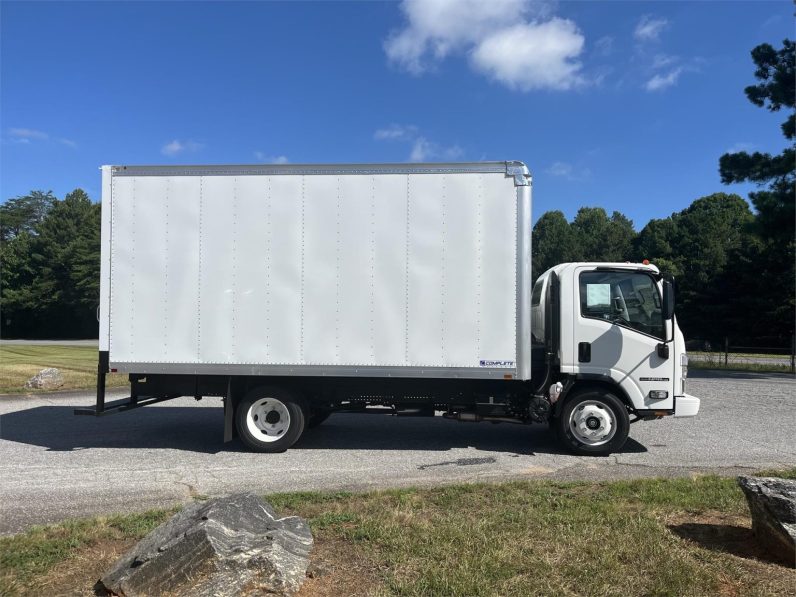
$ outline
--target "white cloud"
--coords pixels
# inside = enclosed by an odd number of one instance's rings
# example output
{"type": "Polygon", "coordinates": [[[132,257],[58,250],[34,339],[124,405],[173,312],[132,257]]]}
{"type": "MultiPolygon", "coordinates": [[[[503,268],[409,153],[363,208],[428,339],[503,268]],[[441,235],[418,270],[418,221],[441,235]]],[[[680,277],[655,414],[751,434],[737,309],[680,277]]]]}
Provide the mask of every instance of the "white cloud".
{"type": "Polygon", "coordinates": [[[10,128],[8,131],[8,136],[13,143],[30,144],[34,142],[56,143],[73,148],[77,148],[77,143],[69,139],[61,137],[53,138],[47,133],[39,130],[27,128],[10,128]]]}
{"type": "Polygon", "coordinates": [[[582,53],[584,38],[573,21],[551,17],[552,3],[538,0],[402,0],[401,9],[407,20],[405,28],[391,33],[384,43],[384,49],[391,62],[415,75],[431,70],[443,59],[452,54],[469,54],[472,68],[514,89],[527,90],[540,88],[569,89],[583,82],[579,72],[581,65],[574,60],[582,53]]]}
{"type": "Polygon", "coordinates": [[[556,161],[547,169],[547,173],[553,176],[565,177],[569,178],[572,174],[573,169],[571,164],[564,162],[556,161]]]}
{"type": "Polygon", "coordinates": [[[664,54],[656,54],[653,58],[651,66],[654,69],[661,69],[665,68],[674,64],[678,61],[678,57],[664,54]]]}
{"type": "Polygon", "coordinates": [[[463,154],[462,148],[457,145],[447,147],[443,147],[435,143],[429,141],[424,137],[420,136],[414,140],[409,158],[409,162],[424,162],[443,159],[441,160],[452,161],[460,158],[463,154]]]}
{"type": "Polygon", "coordinates": [[[267,155],[266,153],[259,151],[255,151],[254,154],[256,159],[260,162],[274,164],[286,164],[290,162],[287,157],[283,155],[273,156],[267,155]]]}
{"type": "Polygon", "coordinates": [[[665,74],[656,74],[646,82],[644,86],[647,91],[659,91],[675,85],[684,70],[683,67],[678,67],[665,74]]]}
{"type": "Polygon", "coordinates": [[[572,181],[581,181],[590,178],[591,174],[591,170],[586,167],[578,166],[577,168],[568,162],[560,161],[555,161],[546,169],[546,173],[552,176],[563,178],[572,181]]]}
{"type": "Polygon", "coordinates": [[[600,56],[606,57],[613,53],[615,39],[611,36],[604,36],[597,40],[594,45],[596,53],[600,56]]]}
{"type": "Polygon", "coordinates": [[[464,153],[463,149],[457,145],[445,146],[431,141],[421,134],[418,127],[413,125],[392,124],[386,127],[378,129],[374,132],[374,139],[381,141],[407,143],[411,145],[408,161],[413,162],[419,162],[439,160],[452,161],[460,158],[464,153]]]}
{"type": "Polygon", "coordinates": [[[174,156],[187,151],[192,152],[198,151],[199,149],[203,148],[203,144],[190,140],[182,141],[175,139],[161,147],[161,153],[168,156],[174,156]]]}
{"type": "Polygon", "coordinates": [[[379,129],[374,132],[374,139],[379,140],[387,140],[412,138],[416,136],[418,131],[417,127],[413,125],[408,125],[390,124],[389,126],[379,129]]]}
{"type": "Polygon", "coordinates": [[[752,152],[756,148],[756,144],[745,142],[736,142],[724,152],[727,153],[752,152]]]}
{"type": "Polygon", "coordinates": [[[574,59],[582,52],[585,40],[572,21],[558,18],[554,18],[544,23],[524,23],[500,30],[481,41],[470,55],[475,68],[511,88],[526,91],[537,89],[567,90],[582,84],[584,80],[580,74],[581,64],[574,59]]]}
{"type": "Polygon", "coordinates": [[[664,18],[657,18],[650,15],[643,15],[637,24],[633,34],[635,39],[641,42],[648,42],[657,41],[662,31],[669,25],[669,21],[664,18]]]}
{"type": "Polygon", "coordinates": [[[11,128],[9,131],[10,136],[22,141],[23,142],[29,142],[32,140],[48,140],[50,136],[46,133],[38,130],[25,128],[11,128]]]}

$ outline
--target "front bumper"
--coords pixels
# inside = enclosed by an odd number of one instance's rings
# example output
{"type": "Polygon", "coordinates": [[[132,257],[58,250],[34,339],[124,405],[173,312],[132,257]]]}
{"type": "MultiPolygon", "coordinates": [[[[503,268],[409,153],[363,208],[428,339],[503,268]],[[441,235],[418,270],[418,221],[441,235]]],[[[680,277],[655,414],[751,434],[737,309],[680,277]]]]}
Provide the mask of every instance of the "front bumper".
{"type": "Polygon", "coordinates": [[[674,417],[692,417],[698,414],[700,406],[700,399],[690,395],[687,394],[675,397],[675,408],[674,417]]]}

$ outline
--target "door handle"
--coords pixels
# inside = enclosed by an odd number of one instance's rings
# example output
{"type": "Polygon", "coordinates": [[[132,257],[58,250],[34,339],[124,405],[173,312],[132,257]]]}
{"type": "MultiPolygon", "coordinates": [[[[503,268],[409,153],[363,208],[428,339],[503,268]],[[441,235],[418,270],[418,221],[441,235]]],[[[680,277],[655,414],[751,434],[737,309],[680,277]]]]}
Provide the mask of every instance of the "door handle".
{"type": "Polygon", "coordinates": [[[580,342],[578,345],[578,362],[591,362],[591,344],[588,342],[580,342]]]}

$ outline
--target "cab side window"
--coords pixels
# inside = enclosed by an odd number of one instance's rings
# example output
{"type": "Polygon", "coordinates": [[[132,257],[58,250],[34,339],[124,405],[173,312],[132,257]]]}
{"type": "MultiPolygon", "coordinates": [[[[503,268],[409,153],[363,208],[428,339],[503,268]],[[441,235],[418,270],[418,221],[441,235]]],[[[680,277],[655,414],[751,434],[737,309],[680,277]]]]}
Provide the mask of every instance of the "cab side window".
{"type": "Polygon", "coordinates": [[[623,327],[627,327],[660,339],[664,339],[664,325],[661,306],[661,300],[657,285],[653,278],[649,275],[637,272],[607,272],[596,271],[581,273],[580,278],[580,293],[581,313],[583,317],[601,319],[623,327]]]}

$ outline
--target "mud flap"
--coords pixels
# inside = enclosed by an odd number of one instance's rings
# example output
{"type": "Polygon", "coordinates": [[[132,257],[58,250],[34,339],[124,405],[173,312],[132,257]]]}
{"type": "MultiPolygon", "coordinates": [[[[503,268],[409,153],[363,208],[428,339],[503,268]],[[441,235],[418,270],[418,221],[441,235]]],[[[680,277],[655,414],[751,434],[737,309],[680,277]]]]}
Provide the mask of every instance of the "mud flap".
{"type": "Polygon", "coordinates": [[[232,441],[234,434],[234,405],[232,393],[232,378],[230,377],[228,381],[227,393],[224,399],[224,444],[232,441]]]}

